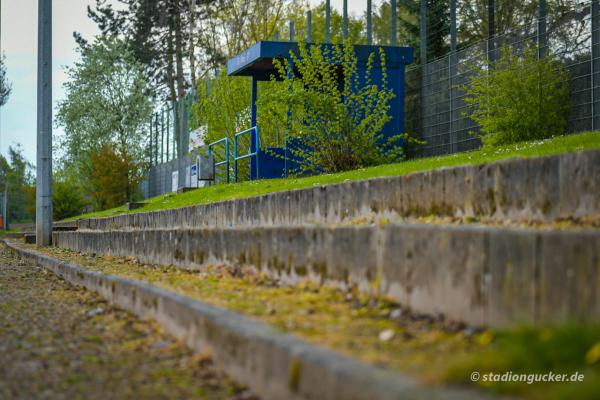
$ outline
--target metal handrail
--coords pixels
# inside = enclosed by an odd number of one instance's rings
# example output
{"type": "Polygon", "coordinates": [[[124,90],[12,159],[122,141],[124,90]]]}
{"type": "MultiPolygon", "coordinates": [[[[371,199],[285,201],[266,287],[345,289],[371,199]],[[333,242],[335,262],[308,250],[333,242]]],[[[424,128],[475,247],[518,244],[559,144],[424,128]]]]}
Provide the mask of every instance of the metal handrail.
{"type": "Polygon", "coordinates": [[[219,162],[215,162],[215,167],[222,165],[226,165],[226,179],[227,183],[230,183],[230,161],[229,140],[228,136],[221,139],[211,143],[207,146],[208,150],[208,156],[213,155],[213,147],[221,143],[225,143],[225,160],[219,162]]]}
{"type": "MultiPolygon", "coordinates": [[[[258,155],[260,151],[260,146],[259,131],[257,126],[255,126],[243,131],[235,134],[234,137],[234,178],[236,183],[238,180],[238,161],[244,159],[248,158],[255,157],[256,169],[256,176],[258,179],[259,173],[259,159],[258,155]],[[255,139],[255,148],[253,152],[251,143],[248,153],[238,155],[238,138],[243,135],[249,134],[254,131],[255,139]]],[[[252,144],[252,137],[251,142],[252,144]]]]}

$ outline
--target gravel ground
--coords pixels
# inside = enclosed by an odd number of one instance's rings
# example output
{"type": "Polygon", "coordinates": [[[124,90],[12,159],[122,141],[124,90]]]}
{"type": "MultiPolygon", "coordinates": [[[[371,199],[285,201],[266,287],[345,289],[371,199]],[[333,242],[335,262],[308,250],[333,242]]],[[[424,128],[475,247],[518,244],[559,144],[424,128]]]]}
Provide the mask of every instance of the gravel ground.
{"type": "Polygon", "coordinates": [[[3,248],[0,252],[0,399],[221,399],[249,400],[254,398],[214,368],[208,355],[194,355],[182,344],[162,332],[157,324],[140,320],[125,311],[112,307],[95,294],[73,286],[40,267],[24,264],[3,248]]]}

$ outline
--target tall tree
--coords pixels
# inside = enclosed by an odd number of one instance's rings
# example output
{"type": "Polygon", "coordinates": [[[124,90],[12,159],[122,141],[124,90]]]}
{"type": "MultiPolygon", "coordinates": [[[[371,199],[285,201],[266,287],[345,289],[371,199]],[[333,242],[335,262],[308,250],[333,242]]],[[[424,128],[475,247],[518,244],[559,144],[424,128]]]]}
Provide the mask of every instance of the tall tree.
{"type": "Polygon", "coordinates": [[[30,196],[31,192],[35,193],[34,187],[33,166],[25,158],[23,154],[23,148],[19,145],[14,146],[10,146],[8,152],[8,161],[4,156],[0,155],[0,190],[8,190],[8,211],[9,221],[16,222],[23,222],[33,220],[35,207],[35,196],[30,196]]]}
{"type": "MultiPolygon", "coordinates": [[[[427,35],[428,61],[445,55],[449,49],[449,43],[448,36],[450,31],[449,0],[427,0],[427,35]]],[[[420,45],[420,0],[397,1],[398,35],[398,43],[419,49],[420,45]]],[[[391,31],[391,6],[389,1],[384,1],[375,11],[373,17],[374,36],[378,44],[389,44],[391,31]]],[[[420,63],[421,56],[416,51],[416,62],[420,63]]]]}
{"type": "Polygon", "coordinates": [[[6,77],[6,69],[4,61],[4,56],[0,56],[0,107],[6,104],[10,95],[11,91],[11,86],[6,77]]]}
{"type": "Polygon", "coordinates": [[[64,85],[67,98],[59,103],[58,112],[56,117],[57,123],[65,128],[65,134],[60,143],[65,156],[64,163],[75,167],[88,185],[93,174],[92,154],[104,146],[113,146],[117,155],[123,160],[127,160],[128,169],[122,172],[129,177],[125,197],[130,201],[134,195],[135,179],[145,160],[145,136],[144,129],[152,111],[152,100],[149,86],[141,67],[124,41],[114,37],[98,37],[96,41],[81,51],[81,60],[67,70],[69,79],[64,85]]]}

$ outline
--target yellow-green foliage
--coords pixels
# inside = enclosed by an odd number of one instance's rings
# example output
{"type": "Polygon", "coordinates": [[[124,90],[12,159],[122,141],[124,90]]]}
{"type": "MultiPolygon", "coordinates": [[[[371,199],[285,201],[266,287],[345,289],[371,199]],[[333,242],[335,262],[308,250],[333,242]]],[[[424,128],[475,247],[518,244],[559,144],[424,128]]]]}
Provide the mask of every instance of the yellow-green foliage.
{"type": "Polygon", "coordinates": [[[385,53],[382,49],[369,55],[363,84],[359,77],[357,56],[352,45],[348,42],[344,45],[330,46],[299,44],[298,55],[290,51],[290,59],[283,62],[274,62],[278,73],[272,79],[283,80],[288,90],[271,91],[262,95],[259,101],[262,113],[284,117],[289,134],[295,140],[288,148],[296,159],[295,172],[300,174],[325,172],[332,173],[391,162],[399,160],[402,153],[399,145],[400,131],[395,137],[385,138],[382,133],[383,126],[391,119],[389,102],[395,95],[388,86],[385,53]],[[374,82],[374,68],[380,69],[382,78],[380,83],[374,82]],[[289,114],[281,115],[281,104],[288,105],[289,114]]]}
{"type": "Polygon", "coordinates": [[[481,127],[483,134],[482,139],[485,145],[495,146],[530,140],[538,140],[564,134],[569,107],[568,80],[569,76],[563,63],[549,55],[539,59],[537,49],[533,47],[526,49],[520,57],[510,47],[504,46],[501,50],[501,58],[492,64],[488,62],[473,68],[474,78],[467,88],[466,102],[472,107],[473,112],[471,116],[481,127]]]}

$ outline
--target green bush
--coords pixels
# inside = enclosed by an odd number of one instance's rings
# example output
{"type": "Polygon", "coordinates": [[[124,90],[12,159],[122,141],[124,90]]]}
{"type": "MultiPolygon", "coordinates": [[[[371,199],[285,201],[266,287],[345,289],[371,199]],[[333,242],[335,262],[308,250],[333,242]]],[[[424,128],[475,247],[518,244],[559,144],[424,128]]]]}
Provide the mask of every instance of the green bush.
{"type": "Polygon", "coordinates": [[[53,213],[53,219],[56,221],[75,216],[82,213],[87,204],[84,198],[83,193],[78,181],[74,177],[61,173],[55,173],[53,179],[52,201],[53,213]]]}
{"type": "Polygon", "coordinates": [[[564,134],[566,129],[566,121],[569,110],[568,73],[562,63],[550,55],[538,59],[537,48],[533,47],[526,50],[522,56],[516,55],[507,45],[501,49],[501,58],[493,64],[487,63],[471,68],[475,76],[470,85],[464,88],[467,92],[466,101],[472,108],[473,112],[471,118],[481,126],[482,140],[485,146],[495,146],[530,140],[542,139],[564,134]]]}
{"type": "Polygon", "coordinates": [[[287,90],[274,90],[259,95],[259,114],[278,115],[291,138],[297,143],[290,150],[300,161],[295,169],[298,174],[332,173],[396,161],[402,156],[402,147],[397,145],[401,135],[385,140],[381,132],[384,125],[391,119],[389,102],[395,95],[388,87],[384,51],[380,49],[378,54],[372,53],[368,60],[365,84],[359,85],[357,59],[352,45],[325,47],[300,43],[298,56],[292,52],[293,71],[287,61],[276,62],[277,76],[272,78],[273,82],[277,79],[284,81],[287,90]],[[375,67],[381,67],[383,78],[381,84],[374,83],[372,78],[375,67]],[[282,116],[281,105],[287,105],[287,110],[282,116]]]}

